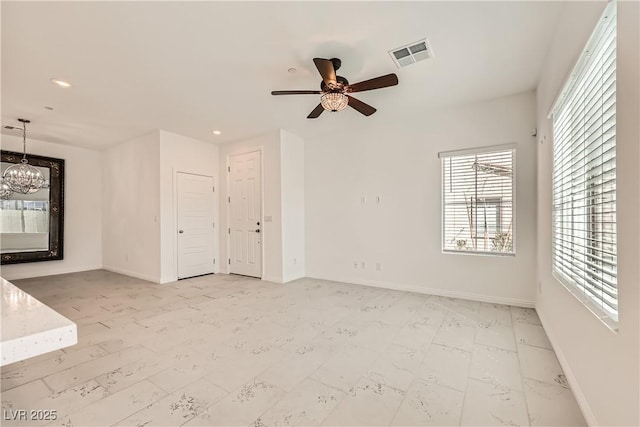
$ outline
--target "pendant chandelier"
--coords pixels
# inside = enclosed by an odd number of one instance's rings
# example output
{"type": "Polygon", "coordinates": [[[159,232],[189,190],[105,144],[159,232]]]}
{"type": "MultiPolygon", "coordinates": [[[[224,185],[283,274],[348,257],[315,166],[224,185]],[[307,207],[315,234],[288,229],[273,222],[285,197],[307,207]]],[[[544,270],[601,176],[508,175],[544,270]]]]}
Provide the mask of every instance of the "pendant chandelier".
{"type": "Polygon", "coordinates": [[[26,156],[26,126],[29,121],[28,119],[18,119],[23,125],[23,156],[21,163],[12,165],[6,169],[2,176],[2,195],[4,196],[6,185],[10,191],[22,194],[28,194],[37,192],[45,186],[45,179],[41,172],[36,168],[28,164],[26,156]]]}

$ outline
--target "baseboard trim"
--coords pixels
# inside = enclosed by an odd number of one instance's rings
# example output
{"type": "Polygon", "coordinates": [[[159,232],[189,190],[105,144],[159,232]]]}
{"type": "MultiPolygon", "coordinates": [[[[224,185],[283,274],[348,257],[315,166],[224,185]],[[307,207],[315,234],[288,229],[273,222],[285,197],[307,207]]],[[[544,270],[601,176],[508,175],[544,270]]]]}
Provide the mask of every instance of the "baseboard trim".
{"type": "MultiPolygon", "coordinates": [[[[6,265],[2,267],[2,277],[9,281],[16,280],[40,277],[57,275],[74,273],[102,269],[102,265],[97,265],[77,267],[54,268],[35,273],[31,272],[24,272],[16,274],[7,273],[6,269],[13,265],[6,265]]],[[[17,266],[25,264],[13,264],[17,266]]]]}
{"type": "Polygon", "coordinates": [[[306,277],[305,275],[294,275],[290,276],[284,277],[282,283],[286,283],[306,277]]]}
{"type": "Polygon", "coordinates": [[[165,284],[175,282],[179,280],[176,275],[171,277],[161,277],[159,283],[161,284],[165,284]]]}
{"type": "Polygon", "coordinates": [[[274,277],[267,276],[263,276],[261,279],[261,280],[266,281],[282,284],[284,283],[282,278],[273,276],[274,277]]]}
{"type": "Polygon", "coordinates": [[[136,278],[159,284],[161,283],[161,279],[158,277],[151,276],[128,270],[115,267],[107,266],[103,266],[102,269],[120,274],[121,274],[136,278]]]}
{"type": "Polygon", "coordinates": [[[470,300],[496,304],[500,304],[528,308],[534,308],[536,302],[524,300],[463,292],[405,284],[401,284],[392,282],[368,280],[364,279],[341,278],[318,275],[308,275],[307,277],[324,280],[342,282],[387,289],[431,295],[470,300]]]}
{"type": "Polygon", "coordinates": [[[545,317],[541,311],[536,310],[537,314],[541,321],[544,330],[550,342],[575,398],[578,405],[586,421],[589,426],[596,426],[600,425],[597,420],[579,384],[575,375],[574,375],[570,365],[561,348],[558,344],[558,340],[552,329],[547,327],[548,323],[545,321],[545,317]]]}

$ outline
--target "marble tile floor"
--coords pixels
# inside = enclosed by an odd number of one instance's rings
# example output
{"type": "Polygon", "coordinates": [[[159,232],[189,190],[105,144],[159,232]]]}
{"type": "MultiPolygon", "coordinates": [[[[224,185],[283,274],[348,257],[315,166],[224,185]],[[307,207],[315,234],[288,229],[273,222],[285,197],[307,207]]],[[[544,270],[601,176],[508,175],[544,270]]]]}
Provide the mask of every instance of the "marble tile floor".
{"type": "Polygon", "coordinates": [[[550,426],[586,425],[534,310],[402,292],[306,278],[284,285],[231,275],[211,275],[160,285],[101,270],[15,281],[17,285],[78,324],[79,344],[1,368],[3,425],[124,426],[261,426],[316,425],[339,426],[514,425],[550,426]],[[11,420],[19,410],[27,410],[27,420],[11,420]],[[32,415],[43,417],[55,410],[56,420],[32,419],[32,415]]]}

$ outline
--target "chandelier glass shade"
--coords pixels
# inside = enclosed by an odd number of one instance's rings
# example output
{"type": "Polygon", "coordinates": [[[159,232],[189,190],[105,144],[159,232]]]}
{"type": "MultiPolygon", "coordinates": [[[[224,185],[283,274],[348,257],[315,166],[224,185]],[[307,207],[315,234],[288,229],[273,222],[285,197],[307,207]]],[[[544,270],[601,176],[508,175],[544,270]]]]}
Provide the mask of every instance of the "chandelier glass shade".
{"type": "Polygon", "coordinates": [[[12,197],[13,192],[9,186],[4,180],[1,176],[0,179],[0,199],[3,200],[8,200],[12,197]]]}
{"type": "Polygon", "coordinates": [[[331,93],[326,93],[321,96],[321,104],[325,110],[329,110],[334,112],[342,110],[347,107],[348,103],[348,98],[344,93],[329,92],[331,93]]]}
{"type": "Polygon", "coordinates": [[[26,156],[26,124],[31,121],[24,119],[18,119],[23,125],[23,156],[21,163],[12,165],[5,170],[2,176],[2,186],[1,193],[4,197],[4,186],[6,185],[10,191],[22,194],[28,194],[37,192],[45,186],[45,180],[40,170],[28,164],[26,156]]]}
{"type": "Polygon", "coordinates": [[[21,163],[12,165],[4,171],[2,185],[6,185],[13,192],[24,194],[28,194],[37,192],[45,186],[45,180],[41,172],[36,168],[28,164],[27,159],[22,159],[21,163]]]}

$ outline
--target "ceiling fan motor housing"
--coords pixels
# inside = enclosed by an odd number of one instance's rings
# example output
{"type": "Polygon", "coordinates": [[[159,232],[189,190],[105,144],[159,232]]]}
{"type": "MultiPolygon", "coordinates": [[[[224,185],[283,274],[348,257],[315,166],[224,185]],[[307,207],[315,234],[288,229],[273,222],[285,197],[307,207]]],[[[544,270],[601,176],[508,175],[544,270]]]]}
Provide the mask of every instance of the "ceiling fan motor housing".
{"type": "Polygon", "coordinates": [[[321,81],[321,86],[320,84],[321,91],[325,92],[329,92],[340,93],[344,92],[344,87],[348,86],[349,84],[348,80],[345,78],[341,76],[336,76],[337,85],[333,88],[325,84],[324,80],[321,81]]]}

